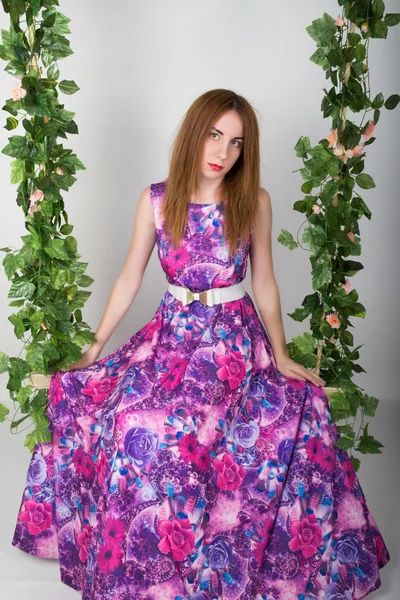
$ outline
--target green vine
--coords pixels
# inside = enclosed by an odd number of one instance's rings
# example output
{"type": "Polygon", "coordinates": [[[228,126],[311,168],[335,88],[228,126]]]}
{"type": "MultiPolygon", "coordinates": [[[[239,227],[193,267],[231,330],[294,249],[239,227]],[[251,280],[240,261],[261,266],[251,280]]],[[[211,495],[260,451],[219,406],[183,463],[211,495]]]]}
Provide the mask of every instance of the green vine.
{"type": "Polygon", "coordinates": [[[338,427],[340,434],[337,446],[348,451],[356,472],[360,466],[360,460],[353,453],[381,453],[382,444],[368,433],[369,422],[366,417],[374,417],[379,400],[367,394],[351,380],[353,373],[366,372],[358,362],[360,345],[353,349],[354,339],[348,328],[353,327],[350,317],[365,318],[366,311],[349,279],[363,269],[362,263],[347,257],[361,255],[359,220],[364,216],[371,220],[371,212],[362,197],[354,188],[356,183],[363,191],[376,187],[372,177],[364,172],[366,147],[375,141],[374,132],[379,120],[381,108],[395,109],[400,99],[397,93],[385,99],[380,92],[371,101],[368,57],[370,38],[387,38],[388,27],[400,24],[400,14],[386,14],[383,0],[338,0],[343,12],[335,20],[326,13],[305,29],[317,44],[317,50],[309,59],[324,69],[326,77],[333,84],[329,90],[325,88],[321,108],[324,118],[331,117],[332,123],[329,135],[312,148],[309,137],[301,136],[295,147],[296,155],[303,160],[303,168],[299,169],[304,182],[300,188],[305,198],[295,202],[293,208],[307,217],[300,227],[295,240],[288,230],[282,230],[277,240],[291,250],[300,247],[310,252],[313,294],[305,296],[301,306],[288,315],[299,323],[309,317],[311,331],[296,337],[287,345],[292,359],[322,376],[327,383],[326,393],[330,404],[332,422],[346,421],[338,427]],[[363,115],[359,126],[347,118],[347,108],[363,115]],[[302,246],[299,239],[299,231],[307,223],[301,238],[302,246]],[[356,422],[359,417],[361,423],[357,430],[356,422]]]}
{"type": "Polygon", "coordinates": [[[66,110],[59,101],[58,90],[68,95],[80,90],[74,81],[60,80],[57,61],[72,54],[69,41],[65,36],[70,33],[69,18],[57,11],[58,0],[2,0],[3,9],[10,15],[10,31],[2,30],[1,58],[7,62],[5,70],[17,79],[12,90],[12,97],[6,100],[3,110],[8,113],[5,128],[11,131],[22,125],[24,135],[12,135],[1,152],[11,157],[11,183],[18,184],[16,202],[23,212],[27,234],[21,237],[23,244],[19,249],[8,247],[0,249],[5,255],[3,264],[6,275],[11,284],[8,297],[12,299],[9,305],[20,309],[9,317],[17,337],[23,344],[19,357],[10,357],[0,351],[0,373],[9,372],[7,387],[15,408],[12,418],[8,417],[10,410],[0,403],[0,421],[8,420],[12,434],[34,428],[26,435],[25,444],[32,452],[36,443],[52,440],[46,410],[48,391],[29,384],[31,373],[47,375],[66,367],[81,358],[83,346],[95,340],[94,334],[82,319],[82,308],[92,292],[80,289],[92,285],[93,279],[85,274],[88,263],[79,261],[77,240],[72,236],[73,226],[69,223],[61,191],[67,191],[76,181],[75,172],[85,168],[79,157],[56,140],[78,132],[73,112],[66,110]],[[20,430],[21,423],[29,424],[20,430]]]}

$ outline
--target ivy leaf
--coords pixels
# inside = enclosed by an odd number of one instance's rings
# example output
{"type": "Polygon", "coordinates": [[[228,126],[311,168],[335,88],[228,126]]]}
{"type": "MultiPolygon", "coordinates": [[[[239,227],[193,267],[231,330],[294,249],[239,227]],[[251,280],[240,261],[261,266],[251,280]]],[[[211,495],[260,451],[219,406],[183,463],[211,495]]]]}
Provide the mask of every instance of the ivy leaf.
{"type": "Polygon", "coordinates": [[[8,369],[8,363],[9,357],[4,353],[0,351],[0,374],[6,372],[8,369]]]}
{"type": "Polygon", "coordinates": [[[23,298],[27,299],[31,298],[34,293],[36,288],[34,284],[30,282],[26,281],[26,279],[21,278],[13,283],[10,288],[8,295],[9,298],[23,298]]]}
{"type": "Polygon", "coordinates": [[[293,342],[302,353],[306,355],[313,353],[315,345],[315,339],[309,332],[305,332],[301,335],[293,337],[293,342]]]}
{"type": "Polygon", "coordinates": [[[294,312],[286,314],[296,321],[301,322],[309,315],[309,310],[306,309],[296,308],[294,312]]]}
{"type": "Polygon", "coordinates": [[[43,442],[50,442],[52,439],[51,433],[47,423],[43,421],[35,428],[35,430],[28,434],[24,443],[24,445],[28,447],[30,452],[33,452],[36,444],[43,442]]]}
{"type": "Polygon", "coordinates": [[[3,264],[7,278],[10,280],[16,271],[24,267],[24,261],[22,257],[18,254],[9,253],[11,254],[7,254],[3,260],[3,264]]]}
{"type": "Polygon", "coordinates": [[[368,429],[369,423],[367,423],[364,429],[358,446],[356,450],[364,454],[382,454],[380,448],[384,447],[380,442],[368,433],[368,429]]]}
{"type": "Polygon", "coordinates": [[[351,457],[351,459],[350,459],[353,465],[355,471],[356,473],[359,469],[361,464],[359,459],[355,457],[351,457]]]}
{"type": "Polygon", "coordinates": [[[277,239],[278,242],[292,250],[298,247],[297,243],[290,232],[284,229],[282,229],[277,239]]]}
{"type": "Polygon", "coordinates": [[[9,414],[10,411],[9,410],[5,405],[1,404],[0,405],[0,422],[4,422],[5,421],[5,417],[9,414]]]}
{"type": "Polygon", "coordinates": [[[362,173],[356,177],[356,183],[363,189],[369,189],[375,187],[376,187],[374,182],[371,176],[365,173],[362,173]]]}
{"type": "Polygon", "coordinates": [[[72,80],[63,80],[59,83],[59,87],[60,91],[66,94],[71,95],[75,93],[80,89],[78,85],[72,80]]]}

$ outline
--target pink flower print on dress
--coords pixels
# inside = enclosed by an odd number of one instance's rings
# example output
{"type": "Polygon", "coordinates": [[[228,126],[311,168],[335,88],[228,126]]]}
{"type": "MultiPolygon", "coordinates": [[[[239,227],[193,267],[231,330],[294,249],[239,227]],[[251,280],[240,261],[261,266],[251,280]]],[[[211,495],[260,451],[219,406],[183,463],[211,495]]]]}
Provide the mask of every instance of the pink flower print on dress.
{"type": "Polygon", "coordinates": [[[125,526],[123,522],[118,518],[108,518],[104,529],[103,536],[106,542],[109,541],[120,542],[125,536],[125,526]]]}
{"type": "Polygon", "coordinates": [[[254,555],[257,562],[260,567],[263,560],[264,555],[264,551],[267,545],[270,534],[274,523],[274,519],[266,519],[262,528],[259,535],[263,538],[257,541],[254,550],[254,555]]]}
{"type": "Polygon", "coordinates": [[[169,372],[165,373],[160,379],[160,383],[168,390],[173,390],[179,384],[186,369],[186,367],[189,361],[185,359],[175,356],[172,361],[169,372]]]}
{"type": "Polygon", "coordinates": [[[293,537],[288,544],[289,548],[294,552],[300,550],[305,558],[310,558],[315,554],[322,539],[322,534],[321,529],[314,514],[310,514],[302,518],[304,519],[292,521],[290,525],[290,532],[293,537]]]}
{"type": "Polygon", "coordinates": [[[105,573],[110,573],[122,564],[123,552],[119,544],[116,543],[109,539],[105,543],[100,546],[98,558],[98,562],[100,570],[105,573]]]}
{"type": "Polygon", "coordinates": [[[190,256],[188,252],[185,248],[179,247],[181,248],[174,249],[171,247],[168,251],[168,255],[165,262],[165,267],[170,277],[175,277],[178,270],[184,268],[187,264],[189,262],[190,256]]]}
{"type": "Polygon", "coordinates": [[[92,376],[86,386],[81,389],[81,391],[83,394],[91,396],[92,401],[98,403],[102,402],[110,396],[111,392],[116,388],[118,381],[117,377],[110,378],[112,377],[97,378],[92,376]]]}
{"type": "Polygon", "coordinates": [[[77,448],[74,452],[72,461],[74,465],[77,472],[83,475],[86,479],[90,479],[94,472],[94,464],[92,459],[90,455],[85,452],[82,448],[77,448]]]}
{"type": "Polygon", "coordinates": [[[186,463],[194,462],[196,460],[197,448],[197,439],[193,433],[189,433],[182,436],[178,441],[178,447],[181,457],[184,461],[186,463]]]}
{"type": "Polygon", "coordinates": [[[345,477],[344,482],[346,486],[350,489],[352,489],[356,478],[355,471],[352,463],[350,459],[348,457],[344,462],[342,466],[342,470],[343,469],[345,473],[345,477]]]}
{"type": "Polygon", "coordinates": [[[158,545],[159,550],[163,553],[167,554],[171,553],[174,560],[179,561],[184,560],[195,546],[194,541],[194,534],[189,519],[185,519],[163,520],[159,522],[159,531],[162,538],[158,545]]]}
{"type": "Polygon", "coordinates": [[[82,530],[82,531],[77,534],[77,545],[79,549],[79,557],[84,564],[87,560],[89,551],[89,548],[92,536],[92,528],[90,524],[86,524],[82,530]]]}
{"type": "Polygon", "coordinates": [[[238,465],[230,454],[224,454],[222,460],[217,459],[213,462],[215,467],[218,472],[217,485],[223,490],[236,491],[240,486],[246,473],[245,469],[240,465],[238,465]]]}
{"type": "Polygon", "coordinates": [[[210,455],[208,449],[202,443],[197,449],[193,462],[195,466],[201,470],[202,470],[206,471],[210,464],[210,455]]]}
{"type": "Polygon", "coordinates": [[[19,521],[27,523],[28,531],[31,535],[37,535],[50,528],[52,520],[52,505],[46,502],[40,503],[36,502],[33,500],[29,500],[25,502],[23,510],[19,516],[19,521]]]}
{"type": "Polygon", "coordinates": [[[241,352],[237,350],[234,350],[226,354],[217,354],[215,359],[217,364],[221,367],[217,372],[217,375],[222,381],[227,380],[231,389],[237,388],[241,383],[245,375],[246,367],[241,352]]]}

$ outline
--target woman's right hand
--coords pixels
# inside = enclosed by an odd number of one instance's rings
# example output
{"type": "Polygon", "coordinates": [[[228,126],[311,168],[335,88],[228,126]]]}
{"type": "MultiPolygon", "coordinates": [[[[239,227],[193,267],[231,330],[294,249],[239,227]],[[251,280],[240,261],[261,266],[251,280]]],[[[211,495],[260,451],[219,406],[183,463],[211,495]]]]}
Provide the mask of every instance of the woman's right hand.
{"type": "Polygon", "coordinates": [[[89,367],[94,364],[100,355],[102,351],[104,344],[100,343],[101,342],[96,341],[83,353],[81,359],[77,362],[68,366],[66,370],[69,371],[79,369],[83,369],[89,367]]]}

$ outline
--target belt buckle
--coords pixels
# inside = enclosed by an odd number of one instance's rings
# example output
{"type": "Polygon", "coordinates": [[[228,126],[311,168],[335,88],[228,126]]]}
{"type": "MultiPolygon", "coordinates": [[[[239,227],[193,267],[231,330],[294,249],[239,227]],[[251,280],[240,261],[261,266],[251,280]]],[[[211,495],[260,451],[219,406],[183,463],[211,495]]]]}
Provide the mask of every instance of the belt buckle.
{"type": "Polygon", "coordinates": [[[214,305],[212,295],[212,291],[211,289],[200,292],[195,292],[185,287],[186,292],[185,305],[190,303],[195,300],[199,300],[203,305],[212,306],[214,305]]]}

